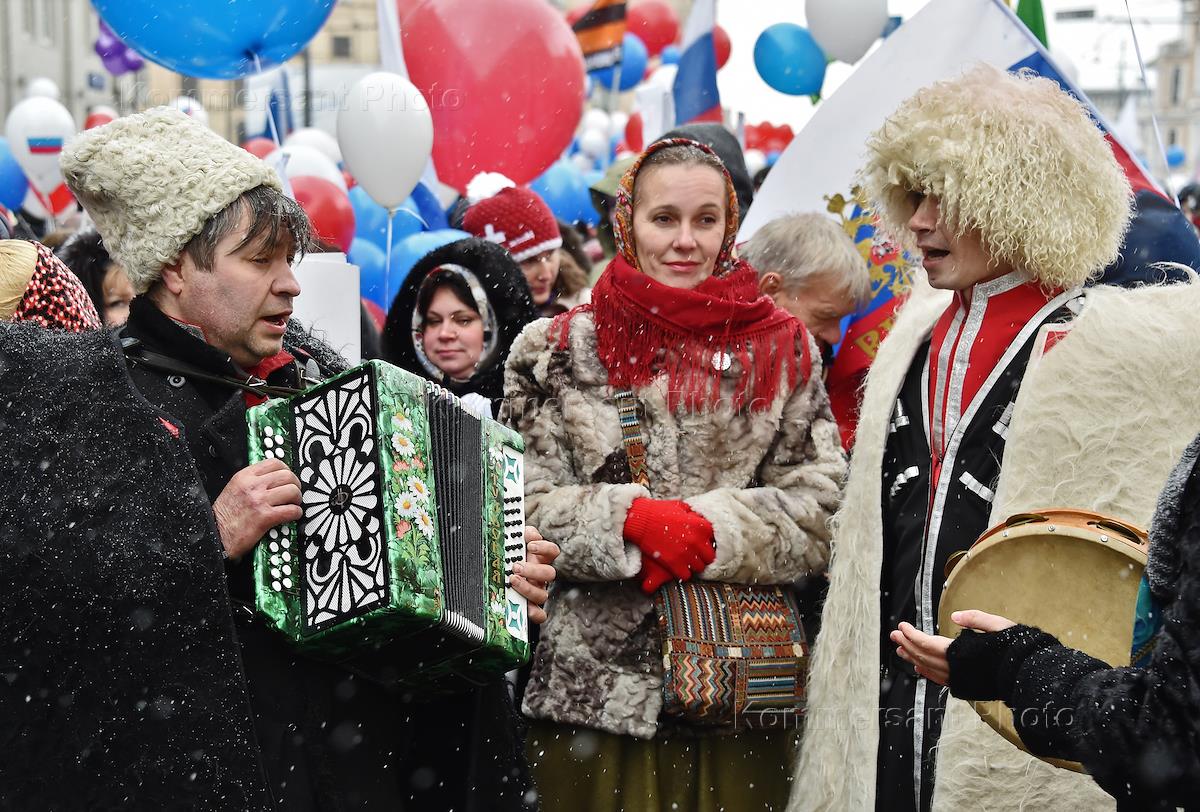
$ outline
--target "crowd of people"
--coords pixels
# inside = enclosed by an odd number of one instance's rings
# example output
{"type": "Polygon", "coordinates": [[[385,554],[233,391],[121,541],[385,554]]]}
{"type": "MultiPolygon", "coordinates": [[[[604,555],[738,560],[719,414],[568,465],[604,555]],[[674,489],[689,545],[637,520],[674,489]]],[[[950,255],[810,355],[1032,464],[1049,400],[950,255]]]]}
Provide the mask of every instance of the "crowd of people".
{"type": "Polygon", "coordinates": [[[915,810],[971,808],[1152,809],[1189,806],[1200,785],[1196,484],[1200,418],[1191,388],[1200,347],[1200,281],[1182,265],[1200,252],[1194,231],[1175,238],[1179,256],[1133,251],[1130,221],[1179,213],[1136,193],[1087,109],[1048,79],[978,67],[908,98],[866,144],[862,183],[881,226],[921,267],[866,378],[852,433],[833,416],[824,380],[846,322],[875,294],[863,249],[828,212],[787,213],[738,244],[739,225],[755,194],[736,137],[718,123],[671,130],[592,187],[602,226],[591,233],[559,220],[535,191],[491,176],[452,208],[469,237],[430,251],[407,274],[377,335],[378,358],[449,390],[469,412],[507,424],[523,437],[527,556],[510,578],[535,623],[529,667],[444,696],[396,688],[385,678],[394,648],[337,663],[299,652],[255,613],[254,550],[271,530],[304,516],[301,479],[281,458],[250,463],[247,409],[347,370],[348,362],[291,316],[300,289],[292,264],[315,243],[307,217],[268,165],[180,112],[159,107],[83,133],[64,148],[62,170],[88,221],[51,251],[18,220],[0,219],[0,441],[4,446],[0,503],[1,717],[0,806],[11,808],[578,810],[915,810]],[[1057,503],[1152,523],[1146,581],[1158,632],[1146,663],[1116,669],[1025,623],[970,609],[953,617],[964,630],[953,642],[937,622],[947,564],[1006,516],[1057,503]],[[735,612],[717,604],[750,587],[769,589],[804,616],[793,646],[754,637],[771,623],[755,598],[735,612]],[[688,593],[700,598],[688,673],[663,645],[670,619],[688,593]],[[999,700],[1011,707],[1024,752],[985,727],[962,700],[999,700]],[[799,697],[779,702],[786,674],[771,670],[764,701],[754,667],[798,671],[799,697]],[[796,712],[756,727],[740,717],[756,700],[796,712]],[[712,653],[729,623],[746,632],[747,651],[712,653]],[[714,720],[710,709],[733,684],[734,717],[714,720]],[[1086,775],[1056,768],[1036,757],[1080,762],[1086,775]]]}

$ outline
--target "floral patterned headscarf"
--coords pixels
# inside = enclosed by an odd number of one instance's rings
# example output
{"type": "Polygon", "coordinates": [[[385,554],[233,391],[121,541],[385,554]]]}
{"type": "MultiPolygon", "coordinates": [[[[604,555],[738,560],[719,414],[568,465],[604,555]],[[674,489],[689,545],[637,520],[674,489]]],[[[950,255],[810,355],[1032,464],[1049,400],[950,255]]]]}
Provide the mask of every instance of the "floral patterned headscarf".
{"type": "Polygon", "coordinates": [[[717,159],[726,189],[726,207],[725,232],[714,270],[714,275],[723,276],[732,271],[737,260],[735,243],[739,227],[739,204],[732,180],[716,153],[708,145],[685,138],[669,138],[652,143],[633,163],[620,180],[617,191],[614,215],[615,226],[614,231],[618,253],[633,267],[641,270],[637,261],[633,225],[634,188],[637,178],[647,158],[660,150],[672,147],[689,146],[711,155],[717,159]]]}

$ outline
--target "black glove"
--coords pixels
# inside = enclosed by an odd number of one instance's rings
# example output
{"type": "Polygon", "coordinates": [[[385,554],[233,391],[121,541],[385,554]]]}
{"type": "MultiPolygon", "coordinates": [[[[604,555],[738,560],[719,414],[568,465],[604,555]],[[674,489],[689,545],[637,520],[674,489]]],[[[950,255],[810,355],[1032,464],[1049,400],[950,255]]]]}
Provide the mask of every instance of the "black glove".
{"type": "Polygon", "coordinates": [[[949,688],[955,697],[967,700],[1009,700],[1020,668],[1027,657],[1035,651],[1059,644],[1055,637],[1034,627],[1018,624],[1002,631],[986,633],[965,629],[949,647],[946,654],[949,670],[949,688]]]}

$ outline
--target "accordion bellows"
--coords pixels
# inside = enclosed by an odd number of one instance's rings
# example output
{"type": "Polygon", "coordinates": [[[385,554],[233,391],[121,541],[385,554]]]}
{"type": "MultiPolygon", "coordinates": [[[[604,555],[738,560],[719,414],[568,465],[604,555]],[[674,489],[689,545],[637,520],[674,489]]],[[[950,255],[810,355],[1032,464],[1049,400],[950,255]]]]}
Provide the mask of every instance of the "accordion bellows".
{"type": "Polygon", "coordinates": [[[471,680],[522,665],[529,657],[527,603],[506,584],[514,563],[524,559],[523,440],[512,430],[463,410],[452,393],[382,361],[369,361],[298,395],[266,403],[248,410],[250,460],[280,458],[301,480],[303,518],[299,522],[273,528],[255,549],[256,607],[268,622],[308,653],[345,661],[369,651],[388,659],[388,672],[398,683],[425,684],[449,673],[471,680]]]}

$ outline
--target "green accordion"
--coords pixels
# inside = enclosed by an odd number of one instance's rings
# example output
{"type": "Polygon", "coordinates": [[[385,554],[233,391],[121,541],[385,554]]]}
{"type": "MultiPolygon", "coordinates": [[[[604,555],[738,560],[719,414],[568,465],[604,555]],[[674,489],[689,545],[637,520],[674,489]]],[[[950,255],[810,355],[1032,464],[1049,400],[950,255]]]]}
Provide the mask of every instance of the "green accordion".
{"type": "Polygon", "coordinates": [[[248,411],[250,461],[279,458],[301,479],[302,520],[273,528],[255,548],[254,571],[257,611],[305,653],[354,665],[369,662],[368,669],[390,683],[434,689],[477,683],[529,661],[527,601],[507,585],[514,563],[524,560],[523,439],[510,429],[464,410],[454,395],[424,379],[381,361],[369,361],[290,398],[269,401],[248,411]]]}

